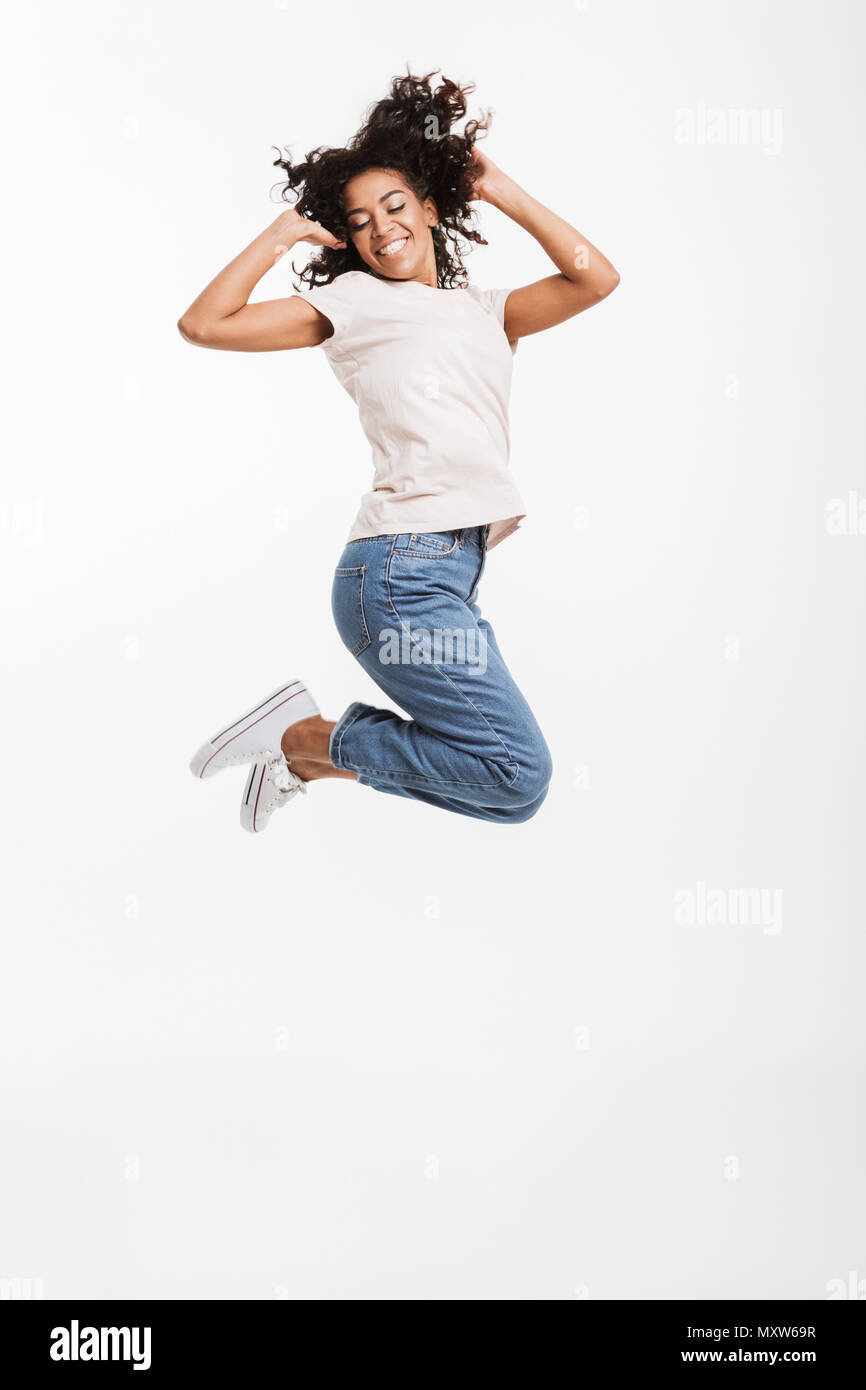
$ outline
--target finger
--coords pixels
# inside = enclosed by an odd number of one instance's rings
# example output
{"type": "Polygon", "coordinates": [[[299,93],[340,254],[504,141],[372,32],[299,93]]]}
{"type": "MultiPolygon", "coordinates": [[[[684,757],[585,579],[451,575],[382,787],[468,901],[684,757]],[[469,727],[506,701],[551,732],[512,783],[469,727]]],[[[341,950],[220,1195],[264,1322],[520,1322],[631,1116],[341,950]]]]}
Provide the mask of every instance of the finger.
{"type": "Polygon", "coordinates": [[[328,229],[318,222],[313,222],[313,226],[319,234],[323,243],[334,246],[337,244],[337,239],[328,229]]]}

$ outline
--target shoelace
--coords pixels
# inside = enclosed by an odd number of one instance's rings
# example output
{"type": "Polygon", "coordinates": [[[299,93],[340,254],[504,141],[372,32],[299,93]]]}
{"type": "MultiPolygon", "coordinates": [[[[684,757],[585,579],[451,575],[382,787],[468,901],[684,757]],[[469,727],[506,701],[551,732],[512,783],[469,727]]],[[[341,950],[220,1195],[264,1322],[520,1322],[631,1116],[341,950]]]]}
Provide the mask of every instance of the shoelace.
{"type": "Polygon", "coordinates": [[[278,757],[267,758],[267,763],[270,779],[281,800],[286,800],[298,792],[307,793],[307,783],[291,770],[283,753],[278,757]]]}

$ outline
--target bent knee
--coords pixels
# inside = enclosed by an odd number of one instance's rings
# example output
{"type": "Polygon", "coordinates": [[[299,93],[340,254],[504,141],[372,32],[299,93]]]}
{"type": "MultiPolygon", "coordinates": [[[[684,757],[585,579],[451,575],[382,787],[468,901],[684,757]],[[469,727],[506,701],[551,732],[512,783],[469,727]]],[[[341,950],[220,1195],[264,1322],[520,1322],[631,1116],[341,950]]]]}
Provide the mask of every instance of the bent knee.
{"type": "Polygon", "coordinates": [[[545,741],[540,734],[525,745],[517,759],[517,774],[509,785],[509,819],[518,822],[530,819],[538,810],[546,797],[553,774],[552,757],[545,741]]]}

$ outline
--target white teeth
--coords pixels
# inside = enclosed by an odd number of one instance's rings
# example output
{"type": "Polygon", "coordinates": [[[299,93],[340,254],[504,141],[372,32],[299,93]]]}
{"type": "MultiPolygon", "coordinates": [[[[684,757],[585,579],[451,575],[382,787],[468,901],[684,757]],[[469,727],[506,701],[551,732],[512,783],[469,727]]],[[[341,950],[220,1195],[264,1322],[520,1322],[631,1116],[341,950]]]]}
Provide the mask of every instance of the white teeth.
{"type": "Polygon", "coordinates": [[[401,239],[393,241],[379,251],[378,255],[385,256],[390,256],[395,254],[401,250],[408,240],[408,236],[401,239]]]}

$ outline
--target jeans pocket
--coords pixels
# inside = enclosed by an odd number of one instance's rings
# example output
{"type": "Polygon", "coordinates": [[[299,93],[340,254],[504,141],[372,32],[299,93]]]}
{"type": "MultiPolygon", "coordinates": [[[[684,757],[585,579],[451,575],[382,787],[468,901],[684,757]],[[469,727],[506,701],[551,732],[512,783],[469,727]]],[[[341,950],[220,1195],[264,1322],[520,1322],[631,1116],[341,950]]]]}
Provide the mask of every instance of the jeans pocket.
{"type": "Polygon", "coordinates": [[[444,531],[432,533],[414,533],[408,537],[408,544],[404,547],[395,548],[394,554],[412,556],[417,558],[436,559],[447,557],[455,552],[458,548],[462,534],[462,531],[444,531]]]}
{"type": "Polygon", "coordinates": [[[332,612],[341,640],[353,656],[357,656],[369,646],[371,641],[364,612],[363,591],[367,565],[357,567],[336,569],[332,587],[332,612]]]}

